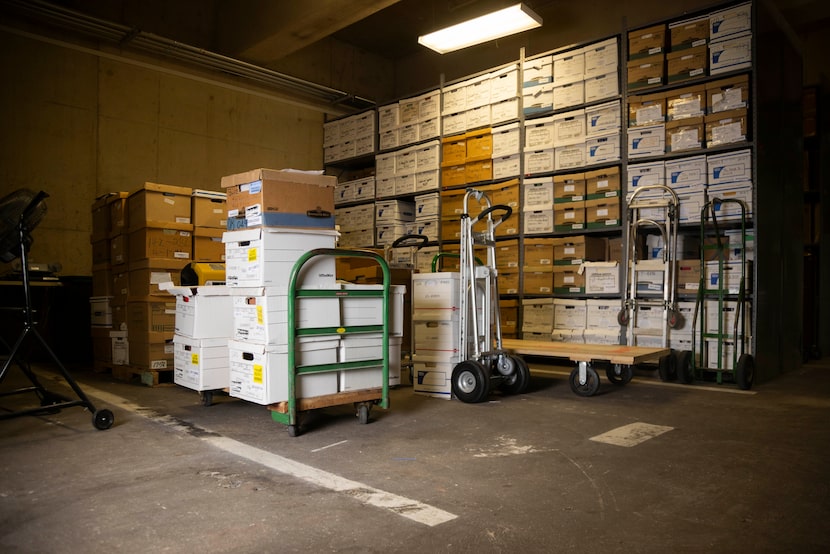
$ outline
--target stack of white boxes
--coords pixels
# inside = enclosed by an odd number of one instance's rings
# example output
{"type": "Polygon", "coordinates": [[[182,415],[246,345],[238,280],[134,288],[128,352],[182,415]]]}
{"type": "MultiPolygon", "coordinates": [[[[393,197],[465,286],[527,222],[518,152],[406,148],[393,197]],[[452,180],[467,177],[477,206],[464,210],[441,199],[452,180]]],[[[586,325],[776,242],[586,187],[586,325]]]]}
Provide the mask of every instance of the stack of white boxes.
{"type": "Polygon", "coordinates": [[[585,343],[584,336],[587,323],[587,304],[585,299],[570,299],[556,298],[553,300],[554,306],[554,328],[551,336],[552,340],[557,341],[573,343],[585,343]]]}
{"type": "Polygon", "coordinates": [[[452,398],[451,379],[454,366],[461,361],[458,344],[461,323],[460,310],[460,274],[453,272],[441,272],[437,273],[417,273],[412,275],[412,330],[414,338],[413,373],[413,389],[416,393],[448,399],[452,398]]]}
{"type": "Polygon", "coordinates": [[[375,198],[375,175],[339,182],[335,188],[335,206],[340,205],[361,202],[372,202],[375,198]]]}
{"type": "Polygon", "coordinates": [[[710,35],[709,54],[709,73],[713,75],[750,68],[752,61],[752,6],[750,2],[709,14],[710,35]]]}
{"type": "Polygon", "coordinates": [[[518,85],[518,64],[511,64],[498,70],[447,86],[442,91],[443,102],[441,114],[443,135],[448,136],[465,132],[469,130],[495,126],[519,118],[518,85]]]}
{"type": "Polygon", "coordinates": [[[734,370],[733,361],[736,345],[740,348],[740,341],[746,341],[744,346],[749,353],[751,331],[750,322],[752,317],[750,304],[746,302],[744,309],[743,320],[738,322],[736,338],[736,320],[739,316],[739,306],[736,301],[725,300],[721,306],[716,299],[705,300],[704,312],[700,317],[705,317],[705,333],[715,335],[720,335],[720,340],[714,337],[705,339],[706,357],[706,367],[727,370],[734,370]],[[720,344],[720,364],[718,360],[718,350],[720,344]]]}
{"type": "Polygon", "coordinates": [[[620,326],[617,319],[618,314],[621,308],[621,301],[614,299],[586,299],[586,328],[584,334],[585,343],[590,344],[620,344],[620,326]]]}
{"type": "Polygon", "coordinates": [[[173,287],[166,289],[177,296],[176,305],[174,344],[174,383],[198,391],[222,390],[228,387],[230,378],[228,366],[228,342],[233,335],[232,298],[226,286],[202,286],[198,287],[173,287]]]}
{"type": "Polygon", "coordinates": [[[549,341],[554,330],[554,298],[522,299],[522,326],[521,328],[523,340],[538,340],[549,341]]]}
{"type": "Polygon", "coordinates": [[[429,242],[437,242],[440,237],[439,221],[440,219],[440,195],[437,191],[432,193],[422,194],[415,197],[415,225],[414,234],[425,236],[429,242]]]}
{"type": "Polygon", "coordinates": [[[335,209],[335,220],[341,233],[339,243],[340,247],[364,247],[373,246],[376,238],[375,231],[375,203],[369,203],[343,207],[335,209]]]}
{"type": "Polygon", "coordinates": [[[375,117],[375,110],[371,110],[354,115],[324,123],[324,163],[330,163],[373,154],[375,150],[376,130],[375,117]]]}
{"type": "Polygon", "coordinates": [[[376,244],[381,247],[390,246],[397,239],[414,231],[415,214],[415,203],[402,200],[387,200],[385,201],[376,201],[375,206],[376,244]]]}

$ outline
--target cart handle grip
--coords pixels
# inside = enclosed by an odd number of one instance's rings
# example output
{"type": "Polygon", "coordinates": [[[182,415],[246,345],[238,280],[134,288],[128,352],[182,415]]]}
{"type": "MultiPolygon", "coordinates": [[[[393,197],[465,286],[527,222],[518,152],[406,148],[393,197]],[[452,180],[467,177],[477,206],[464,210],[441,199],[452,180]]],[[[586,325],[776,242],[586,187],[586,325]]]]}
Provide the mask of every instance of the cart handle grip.
{"type": "Polygon", "coordinates": [[[506,221],[512,214],[513,210],[510,206],[501,204],[492,206],[485,209],[473,219],[470,225],[474,225],[479,221],[490,215],[494,212],[505,212],[499,220],[494,222],[494,228],[506,221]]]}
{"type": "Polygon", "coordinates": [[[418,234],[408,234],[402,236],[398,238],[391,244],[391,248],[397,248],[403,246],[407,246],[421,248],[427,245],[429,241],[428,237],[424,235],[418,234]],[[404,244],[411,240],[414,244],[404,244]]]}

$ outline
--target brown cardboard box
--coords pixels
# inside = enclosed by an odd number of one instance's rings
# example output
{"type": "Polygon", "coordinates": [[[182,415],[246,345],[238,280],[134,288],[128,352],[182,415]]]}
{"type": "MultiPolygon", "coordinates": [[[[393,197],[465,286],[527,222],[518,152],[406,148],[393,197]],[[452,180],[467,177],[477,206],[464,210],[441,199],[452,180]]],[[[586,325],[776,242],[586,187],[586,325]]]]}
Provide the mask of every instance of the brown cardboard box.
{"type": "MultiPolygon", "coordinates": [[[[511,179],[511,180],[496,184],[485,188],[490,198],[493,205],[507,205],[513,209],[513,213],[510,217],[518,219],[517,211],[519,204],[519,179],[511,179]]],[[[498,217],[500,214],[494,214],[498,217]]]]}
{"type": "Polygon", "coordinates": [[[584,172],[564,175],[557,175],[553,177],[554,189],[554,203],[567,202],[574,202],[584,200],[586,193],[586,181],[584,172]]]}
{"type": "Polygon", "coordinates": [[[109,243],[111,252],[109,258],[111,264],[114,265],[126,264],[129,260],[129,235],[125,233],[121,233],[113,235],[109,243]]]}
{"type": "MultiPolygon", "coordinates": [[[[609,196],[586,201],[586,227],[590,229],[597,228],[602,228],[620,225],[621,219],[620,196],[618,191],[617,196],[609,196]]],[[[603,244],[602,249],[606,250],[603,244]]]]}
{"type": "Polygon", "coordinates": [[[628,127],[649,125],[664,122],[666,115],[666,93],[662,92],[652,94],[633,96],[629,99],[629,108],[628,127]]]}
{"type": "Polygon", "coordinates": [[[586,194],[588,198],[594,195],[604,194],[608,192],[618,191],[621,189],[620,172],[619,167],[613,167],[597,170],[585,173],[586,183],[586,194]]]}
{"type": "Polygon", "coordinates": [[[466,150],[467,144],[466,135],[454,135],[442,138],[442,167],[447,167],[461,165],[466,162],[467,154],[466,150]]]}
{"type": "Polygon", "coordinates": [[[726,111],[748,107],[749,91],[749,83],[747,74],[712,82],[706,84],[707,104],[707,113],[711,114],[726,111]]]}
{"type": "Polygon", "coordinates": [[[488,159],[479,161],[469,162],[465,164],[465,181],[467,184],[493,180],[492,179],[492,159],[488,159]]]}
{"type": "Polygon", "coordinates": [[[557,231],[567,231],[584,229],[585,221],[585,210],[584,201],[562,204],[554,204],[554,229],[557,231]]]}
{"type": "Polygon", "coordinates": [[[493,144],[493,138],[491,133],[491,129],[487,128],[469,132],[466,135],[466,147],[465,162],[478,161],[492,158],[493,144]]]}
{"type": "Polygon", "coordinates": [[[607,261],[615,261],[622,264],[623,258],[623,242],[622,237],[609,237],[607,240],[607,252],[606,257],[607,261]]]}
{"type": "Polygon", "coordinates": [[[158,370],[173,369],[174,359],[174,346],[172,336],[170,339],[147,342],[134,337],[132,333],[128,333],[130,366],[143,369],[152,370],[158,370]]]}
{"type": "Polygon", "coordinates": [[[164,258],[189,261],[192,257],[192,234],[193,226],[189,224],[182,224],[170,223],[162,227],[141,227],[129,232],[129,261],[133,262],[147,258],[164,258]]]}
{"type": "MultiPolygon", "coordinates": [[[[494,234],[497,239],[502,238],[515,237],[519,236],[520,218],[518,217],[511,216],[496,227],[494,234]]],[[[484,221],[481,221],[482,226],[480,230],[485,231],[484,221]]],[[[501,216],[497,213],[493,214],[497,218],[501,216]]],[[[478,231],[478,228],[474,229],[478,231]]]]}
{"type": "Polygon", "coordinates": [[[118,266],[122,270],[113,271],[112,276],[112,294],[113,298],[111,302],[112,306],[120,305],[125,306],[130,293],[129,286],[129,273],[127,265],[118,266]]]}
{"type": "Polygon", "coordinates": [[[708,49],[706,45],[700,46],[683,50],[672,52],[666,55],[667,67],[667,82],[670,84],[701,77],[707,74],[709,55],[708,49]]]}
{"type": "Polygon", "coordinates": [[[166,298],[142,297],[131,297],[127,300],[126,309],[126,324],[131,343],[134,339],[139,342],[159,342],[172,338],[175,328],[176,297],[170,296],[166,298]]]}
{"type": "Polygon", "coordinates": [[[696,85],[679,89],[668,94],[666,99],[667,109],[666,107],[667,119],[669,121],[691,117],[699,117],[705,115],[706,107],[706,93],[704,85],[696,85]]]}
{"type": "Polygon", "coordinates": [[[707,145],[714,146],[745,141],[747,138],[747,109],[737,109],[708,115],[705,117],[705,129],[707,145]]]}
{"type": "Polygon", "coordinates": [[[129,264],[129,296],[149,296],[169,298],[171,294],[158,288],[160,283],[171,282],[178,287],[181,283],[181,271],[188,264],[190,260],[152,259],[145,259],[129,264]]]}
{"type": "Polygon", "coordinates": [[[512,239],[498,242],[495,247],[496,267],[500,270],[510,270],[514,271],[518,269],[519,265],[519,254],[520,252],[518,239],[512,239]]]}
{"type": "Polygon", "coordinates": [[[113,296],[113,276],[112,267],[108,264],[100,264],[92,266],[92,297],[107,296],[113,296]]]}
{"type": "Polygon", "coordinates": [[[108,200],[108,204],[110,212],[109,220],[110,226],[110,236],[127,232],[128,217],[127,210],[127,199],[130,193],[124,192],[112,193],[108,200]]]}
{"type": "Polygon", "coordinates": [[[193,262],[225,262],[225,247],[222,238],[224,231],[221,229],[211,228],[195,227],[193,237],[193,262]]]}
{"type": "Polygon", "coordinates": [[[554,252],[553,239],[549,238],[535,239],[526,239],[524,241],[524,269],[536,270],[552,266],[554,259],[554,252]]]}
{"type": "Polygon", "coordinates": [[[461,236],[461,225],[459,216],[455,216],[454,218],[441,218],[441,241],[459,241],[461,236]]]}
{"type": "Polygon", "coordinates": [[[584,293],[585,283],[584,274],[579,273],[579,265],[572,266],[554,266],[553,279],[554,294],[584,293]]]}
{"type": "Polygon", "coordinates": [[[194,191],[192,198],[192,219],[195,227],[227,229],[227,202],[225,198],[221,198],[217,196],[218,192],[211,195],[200,195],[201,191],[194,191]]]}
{"type": "Polygon", "coordinates": [[[243,216],[258,225],[323,228],[334,228],[334,191],[337,181],[337,177],[316,174],[268,169],[257,169],[246,172],[222,177],[221,184],[227,195],[228,217],[243,216]]]}
{"type": "Polygon", "coordinates": [[[689,150],[693,150],[703,148],[704,144],[704,117],[690,117],[692,118],[679,119],[666,123],[666,149],[667,153],[689,150]]]}
{"type": "Polygon", "coordinates": [[[108,238],[111,232],[111,224],[110,220],[111,214],[109,203],[113,197],[113,193],[108,193],[97,198],[93,204],[91,212],[92,218],[92,231],[90,239],[91,243],[99,242],[108,238]]]}
{"type": "Polygon", "coordinates": [[[466,165],[454,165],[452,166],[442,166],[441,175],[441,182],[442,188],[446,188],[457,187],[466,184],[466,165]]]}
{"type": "Polygon", "coordinates": [[[553,238],[554,256],[554,266],[569,266],[573,265],[578,267],[583,261],[605,261],[606,249],[605,243],[602,238],[582,235],[576,235],[576,236],[553,238]]]}
{"type": "Polygon", "coordinates": [[[701,264],[700,259],[683,259],[677,261],[677,286],[678,292],[684,292],[697,291],[699,287],[701,264]]]}
{"type": "Polygon", "coordinates": [[[630,60],[663,53],[665,48],[666,38],[666,24],[661,24],[628,32],[628,51],[630,60]]]}
{"type": "Polygon", "coordinates": [[[518,324],[518,301],[514,299],[500,299],[499,304],[500,319],[502,335],[516,333],[518,324]]]}
{"type": "Polygon", "coordinates": [[[192,188],[146,182],[142,187],[130,194],[127,200],[127,217],[128,227],[130,231],[149,225],[162,226],[169,224],[190,224],[192,220],[191,203],[192,188]]]}
{"type": "Polygon", "coordinates": [[[635,90],[644,88],[660,86],[665,83],[665,58],[663,54],[659,54],[627,62],[628,73],[628,86],[629,90],[635,90]]]}
{"type": "Polygon", "coordinates": [[[504,272],[499,272],[498,279],[499,294],[519,294],[519,271],[506,271],[504,272]]]}
{"type": "Polygon", "coordinates": [[[669,25],[670,43],[670,51],[676,51],[706,45],[709,38],[709,21],[708,17],[701,17],[699,18],[676,22],[669,25]]]}
{"type": "Polygon", "coordinates": [[[523,271],[523,293],[531,295],[544,294],[551,294],[553,291],[553,277],[554,273],[552,267],[544,271],[523,271]]]}
{"type": "Polygon", "coordinates": [[[104,239],[92,242],[92,261],[93,265],[102,264],[106,264],[111,262],[111,247],[109,239],[104,238],[104,239]]]}

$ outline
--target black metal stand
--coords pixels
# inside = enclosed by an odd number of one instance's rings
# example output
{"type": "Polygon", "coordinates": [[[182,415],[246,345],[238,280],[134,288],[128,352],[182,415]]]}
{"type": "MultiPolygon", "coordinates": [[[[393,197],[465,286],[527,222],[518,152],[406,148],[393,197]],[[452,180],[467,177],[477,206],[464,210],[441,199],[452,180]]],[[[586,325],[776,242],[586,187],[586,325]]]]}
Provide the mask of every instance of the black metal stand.
{"type": "Polygon", "coordinates": [[[24,328],[11,350],[0,371],[0,383],[2,383],[10,366],[16,361],[23,374],[30,380],[31,386],[0,393],[0,397],[23,393],[34,392],[40,400],[39,406],[12,412],[0,413],[0,420],[19,416],[46,413],[54,413],[64,408],[79,406],[83,406],[93,413],[93,425],[100,430],[110,429],[114,422],[114,415],[109,409],[97,410],[35,326],[31,301],[26,237],[28,232],[27,225],[28,215],[48,195],[41,191],[21,214],[18,225],[18,232],[22,270],[22,282],[24,290],[24,328]],[[26,362],[18,358],[23,345],[28,336],[33,336],[55,363],[63,376],[79,399],[75,400],[49,390],[42,384],[26,362]]]}

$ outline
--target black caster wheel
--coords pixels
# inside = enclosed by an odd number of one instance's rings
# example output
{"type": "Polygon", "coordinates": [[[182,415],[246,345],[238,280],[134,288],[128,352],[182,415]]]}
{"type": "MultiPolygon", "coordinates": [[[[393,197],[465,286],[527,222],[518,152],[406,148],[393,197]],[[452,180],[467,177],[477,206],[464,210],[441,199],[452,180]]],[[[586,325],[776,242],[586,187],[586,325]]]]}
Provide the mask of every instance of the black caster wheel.
{"type": "Polygon", "coordinates": [[[569,383],[572,391],[579,396],[587,397],[592,396],[598,392],[600,385],[600,380],[599,376],[594,368],[589,365],[586,369],[585,381],[580,383],[579,367],[575,368],[570,374],[569,383]]]}
{"type": "Polygon", "coordinates": [[[661,380],[665,382],[676,380],[677,373],[676,375],[675,358],[670,354],[660,357],[658,364],[658,373],[661,380]]]}
{"type": "Polygon", "coordinates": [[[754,380],[755,367],[754,358],[748,354],[741,354],[738,360],[735,370],[735,380],[740,390],[748,390],[752,387],[754,380]]]}
{"type": "Polygon", "coordinates": [[[287,430],[289,437],[295,437],[299,436],[299,427],[296,425],[287,425],[287,430]]]}
{"type": "Polygon", "coordinates": [[[468,360],[458,363],[453,370],[452,376],[451,387],[453,395],[464,403],[478,403],[484,401],[487,397],[489,393],[490,381],[489,376],[481,363],[473,360],[468,360]]]}
{"type": "Polygon", "coordinates": [[[204,391],[200,393],[201,404],[206,407],[212,406],[213,402],[213,391],[204,391]]]}
{"type": "Polygon", "coordinates": [[[675,352],[676,358],[676,369],[677,379],[682,383],[687,384],[691,384],[694,379],[692,364],[692,352],[684,350],[675,352]]]}
{"type": "Polygon", "coordinates": [[[93,424],[96,429],[101,430],[106,430],[111,428],[114,423],[114,414],[110,410],[106,409],[100,409],[95,412],[93,416],[93,424]]]}
{"type": "Polygon", "coordinates": [[[606,376],[610,382],[616,385],[623,386],[630,382],[633,377],[633,369],[630,365],[614,364],[609,364],[606,368],[606,376]]]}
{"type": "Polygon", "coordinates": [[[504,380],[499,384],[499,389],[506,394],[520,394],[526,391],[529,385],[530,379],[530,371],[525,361],[519,357],[511,356],[512,360],[515,365],[515,372],[504,380]]]}
{"type": "Polygon", "coordinates": [[[358,405],[357,412],[358,422],[363,425],[367,424],[369,422],[369,418],[370,410],[369,406],[365,404],[358,405]]]}

